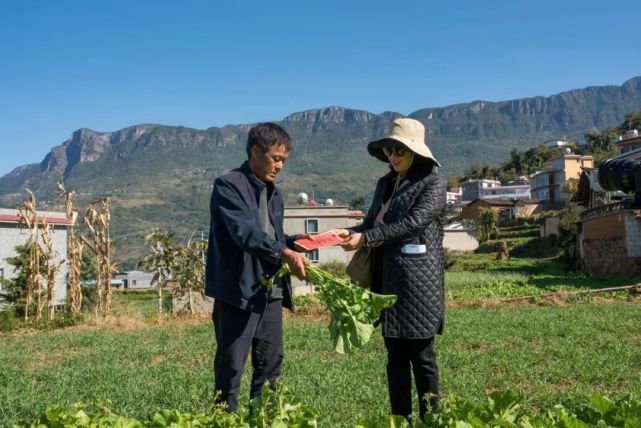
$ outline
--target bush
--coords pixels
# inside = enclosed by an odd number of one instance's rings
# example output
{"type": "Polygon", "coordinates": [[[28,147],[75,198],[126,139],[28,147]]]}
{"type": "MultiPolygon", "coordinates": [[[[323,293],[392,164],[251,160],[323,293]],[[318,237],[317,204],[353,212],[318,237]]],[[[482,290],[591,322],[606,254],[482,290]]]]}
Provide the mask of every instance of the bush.
{"type": "Polygon", "coordinates": [[[2,311],[0,311],[0,331],[5,332],[11,331],[17,327],[19,323],[19,321],[16,316],[14,307],[6,304],[2,306],[2,311]]]}
{"type": "Polygon", "coordinates": [[[95,284],[89,284],[85,285],[81,285],[82,299],[82,310],[88,312],[94,311],[98,301],[98,295],[97,290],[95,284]]]}
{"type": "Polygon", "coordinates": [[[560,248],[559,241],[556,235],[553,235],[542,238],[534,239],[524,244],[514,247],[511,253],[512,257],[525,258],[544,258],[555,257],[559,255],[561,249],[560,248]]]}

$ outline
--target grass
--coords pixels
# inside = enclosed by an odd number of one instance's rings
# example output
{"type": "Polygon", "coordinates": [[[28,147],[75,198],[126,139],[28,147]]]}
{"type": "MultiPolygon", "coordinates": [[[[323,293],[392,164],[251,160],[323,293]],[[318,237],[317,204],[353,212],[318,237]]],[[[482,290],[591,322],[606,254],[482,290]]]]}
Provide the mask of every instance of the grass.
{"type": "MultiPolygon", "coordinates": [[[[470,399],[485,400],[487,392],[510,389],[522,391],[528,399],[527,406],[536,410],[559,403],[575,408],[594,392],[620,397],[626,394],[641,395],[641,332],[641,300],[629,298],[590,298],[543,305],[502,304],[484,307],[488,300],[558,291],[586,290],[641,282],[641,276],[592,276],[567,271],[562,264],[552,260],[516,259],[496,262],[491,254],[454,255],[455,263],[446,274],[447,310],[445,335],[436,339],[443,394],[453,393],[470,399]]],[[[114,317],[99,322],[89,315],[85,324],[51,331],[23,331],[0,337],[0,427],[19,420],[31,419],[42,413],[48,404],[103,401],[116,413],[146,419],[162,408],[173,408],[186,412],[205,413],[211,404],[212,364],[215,345],[210,321],[167,318],[158,322],[156,292],[114,292],[114,317]]],[[[298,314],[286,316],[285,337],[286,354],[282,378],[298,399],[320,410],[320,426],[349,427],[360,419],[389,413],[385,372],[385,349],[378,333],[366,348],[346,357],[332,352],[327,329],[327,318],[314,297],[299,298],[298,314]]],[[[241,402],[247,403],[249,372],[247,367],[241,391],[241,402]]]]}
{"type": "Polygon", "coordinates": [[[456,262],[446,273],[446,300],[453,303],[475,303],[479,300],[536,296],[553,292],[564,292],[599,289],[641,283],[641,275],[589,275],[582,272],[569,272],[562,263],[552,260],[520,259],[512,259],[504,261],[497,261],[492,254],[464,254],[455,257],[456,262]]]}
{"type": "MultiPolygon", "coordinates": [[[[559,401],[573,407],[594,391],[619,396],[626,393],[641,395],[641,336],[637,325],[641,315],[641,303],[589,302],[567,306],[482,308],[449,309],[447,316],[446,334],[437,340],[443,391],[481,400],[489,390],[518,389],[526,393],[531,407],[549,406],[559,401]]],[[[77,328],[0,338],[0,425],[5,426],[16,420],[34,418],[50,403],[68,404],[80,401],[111,400],[110,408],[118,413],[143,418],[162,408],[175,408],[182,411],[205,412],[211,402],[213,335],[209,322],[171,322],[163,326],[147,326],[129,331],[77,328]]],[[[292,319],[285,326],[286,356],[282,379],[302,401],[321,410],[321,426],[352,426],[360,418],[370,415],[382,415],[388,412],[384,362],[385,352],[378,334],[368,347],[351,356],[341,356],[332,352],[325,323],[292,319]]],[[[247,401],[247,372],[243,380],[242,401],[247,401]]]]}

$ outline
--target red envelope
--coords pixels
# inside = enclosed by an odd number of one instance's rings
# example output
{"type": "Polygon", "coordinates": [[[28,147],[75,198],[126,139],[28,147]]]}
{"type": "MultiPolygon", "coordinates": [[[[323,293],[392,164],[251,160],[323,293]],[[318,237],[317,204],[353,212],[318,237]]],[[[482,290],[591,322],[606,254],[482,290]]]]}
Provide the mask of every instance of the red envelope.
{"type": "Polygon", "coordinates": [[[337,245],[342,243],[342,239],[332,232],[326,232],[322,234],[314,235],[313,236],[314,239],[309,239],[303,238],[295,241],[295,243],[304,249],[308,251],[319,248],[327,247],[337,245]]]}

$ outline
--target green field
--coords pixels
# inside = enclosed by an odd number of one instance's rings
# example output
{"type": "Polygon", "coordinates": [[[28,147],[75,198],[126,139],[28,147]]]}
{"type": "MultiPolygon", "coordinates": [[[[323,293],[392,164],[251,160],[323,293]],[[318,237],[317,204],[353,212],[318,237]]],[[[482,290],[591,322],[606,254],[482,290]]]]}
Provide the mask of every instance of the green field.
{"type": "MultiPolygon", "coordinates": [[[[501,299],[529,295],[540,296],[550,291],[593,289],[641,282],[639,277],[591,277],[578,273],[569,273],[557,262],[526,259],[494,262],[488,254],[460,256],[445,277],[449,304],[447,312],[445,335],[437,339],[443,393],[484,401],[488,391],[519,390],[527,397],[526,405],[534,411],[561,403],[574,409],[595,391],[615,398],[630,394],[641,397],[641,299],[624,294],[554,300],[532,299],[515,304],[501,299]]],[[[128,293],[114,296],[115,316],[110,320],[95,323],[90,317],[86,323],[65,329],[45,331],[17,331],[0,337],[0,427],[39,416],[50,403],[70,404],[80,402],[109,401],[108,407],[117,413],[143,419],[164,408],[205,414],[211,404],[212,360],[215,345],[210,320],[155,319],[156,302],[155,293],[128,293]]],[[[362,418],[388,414],[384,348],[379,335],[364,349],[346,357],[332,352],[324,315],[313,299],[302,299],[298,315],[287,317],[285,329],[286,356],[282,379],[299,400],[319,410],[321,427],[349,427],[362,418]]],[[[242,402],[247,402],[248,372],[242,387],[242,402]]]]}

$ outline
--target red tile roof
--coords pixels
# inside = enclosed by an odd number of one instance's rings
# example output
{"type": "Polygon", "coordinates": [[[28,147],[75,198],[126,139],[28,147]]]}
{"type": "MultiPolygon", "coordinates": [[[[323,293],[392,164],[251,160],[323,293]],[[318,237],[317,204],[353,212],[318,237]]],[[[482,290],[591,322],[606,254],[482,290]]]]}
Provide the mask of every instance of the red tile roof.
{"type": "MultiPolygon", "coordinates": [[[[38,216],[38,222],[41,222],[44,218],[49,224],[56,225],[72,225],[71,221],[65,217],[44,217],[38,216]]],[[[0,214],[0,223],[19,223],[18,216],[13,214],[0,214]]]]}

